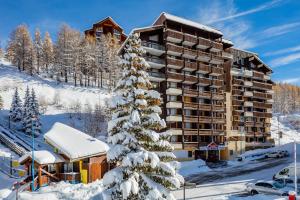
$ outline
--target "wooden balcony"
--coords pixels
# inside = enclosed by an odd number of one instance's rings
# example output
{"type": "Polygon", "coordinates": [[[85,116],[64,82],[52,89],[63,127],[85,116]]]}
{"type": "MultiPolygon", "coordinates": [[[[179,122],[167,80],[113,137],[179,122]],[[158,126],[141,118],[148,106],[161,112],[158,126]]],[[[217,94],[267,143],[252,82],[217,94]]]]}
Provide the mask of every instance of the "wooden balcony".
{"type": "Polygon", "coordinates": [[[206,86],[211,84],[211,80],[206,78],[199,77],[199,79],[198,84],[201,85],[206,86]]]}
{"type": "Polygon", "coordinates": [[[244,93],[240,90],[234,89],[232,91],[232,95],[235,96],[242,96],[243,94],[244,93]]]}
{"type": "Polygon", "coordinates": [[[224,61],[224,59],[220,56],[212,54],[211,58],[210,63],[220,65],[218,64],[222,64],[224,61]]]}
{"type": "Polygon", "coordinates": [[[223,112],[225,110],[223,105],[213,105],[212,108],[213,111],[219,111],[223,112]]]}
{"type": "Polygon", "coordinates": [[[197,48],[205,50],[211,47],[211,41],[207,39],[201,38],[199,36],[198,41],[197,48]]]}
{"type": "Polygon", "coordinates": [[[244,101],[242,100],[232,100],[232,105],[235,106],[244,106],[244,101]]]}
{"type": "Polygon", "coordinates": [[[272,99],[272,95],[270,94],[259,92],[254,91],[253,93],[253,97],[255,98],[266,99],[272,99]]]}
{"type": "Polygon", "coordinates": [[[220,117],[214,117],[213,119],[213,123],[220,124],[221,124],[225,123],[225,119],[220,117]]]}
{"type": "Polygon", "coordinates": [[[184,104],[184,108],[189,109],[198,110],[198,108],[199,104],[194,102],[184,102],[183,106],[184,104]]]}
{"type": "Polygon", "coordinates": [[[199,97],[204,98],[210,99],[211,97],[211,93],[207,91],[201,91],[203,92],[199,92],[199,97]]]}
{"type": "Polygon", "coordinates": [[[253,78],[258,79],[259,79],[263,80],[264,78],[264,73],[255,71],[253,71],[253,78]]]}
{"type": "Polygon", "coordinates": [[[187,83],[193,84],[198,82],[198,77],[197,76],[185,74],[184,79],[185,80],[182,82],[187,83]]]}
{"type": "Polygon", "coordinates": [[[146,52],[148,52],[148,53],[156,56],[160,56],[165,53],[165,47],[160,44],[154,42],[146,41],[142,41],[142,45],[146,52]]]}
{"type": "Polygon", "coordinates": [[[174,42],[174,43],[178,43],[182,42],[183,38],[183,33],[181,32],[169,29],[167,29],[165,35],[166,33],[166,37],[167,41],[174,42]]]}
{"type": "Polygon", "coordinates": [[[198,41],[197,36],[192,35],[188,34],[184,34],[184,39],[183,44],[188,46],[192,46],[198,43],[198,41]]]}
{"type": "Polygon", "coordinates": [[[59,175],[59,179],[62,180],[69,182],[75,183],[79,183],[81,178],[80,175],[80,173],[78,172],[69,172],[64,173],[60,173],[59,175]]]}
{"type": "Polygon", "coordinates": [[[182,82],[184,79],[184,75],[180,73],[177,73],[168,71],[167,74],[167,81],[178,82],[182,82]]]}
{"type": "Polygon", "coordinates": [[[198,116],[186,116],[185,114],[184,118],[184,122],[192,122],[197,123],[198,121],[198,116]]]}
{"type": "Polygon", "coordinates": [[[270,109],[272,108],[272,104],[270,104],[262,102],[253,102],[253,106],[257,108],[270,109]]]}
{"type": "Polygon", "coordinates": [[[186,96],[197,97],[199,92],[196,90],[188,89],[184,88],[183,91],[183,95],[186,96]]]}
{"type": "Polygon", "coordinates": [[[212,40],[211,45],[210,51],[213,52],[221,52],[223,49],[223,44],[222,43],[214,42],[212,40]]]}
{"type": "Polygon", "coordinates": [[[208,74],[210,71],[210,66],[202,63],[199,63],[198,73],[199,72],[203,74],[208,74]]]}
{"type": "Polygon", "coordinates": [[[221,93],[212,93],[212,99],[217,100],[224,100],[224,95],[221,93]]]}
{"type": "Polygon", "coordinates": [[[165,74],[158,72],[153,72],[152,71],[148,72],[148,73],[150,77],[150,80],[153,81],[160,82],[165,80],[165,74]]]}
{"type": "Polygon", "coordinates": [[[209,62],[210,58],[211,60],[211,55],[208,53],[200,51],[198,51],[198,55],[197,59],[200,61],[205,62],[209,62]]]}
{"type": "Polygon", "coordinates": [[[184,61],[182,60],[172,58],[168,57],[167,58],[167,66],[170,68],[177,69],[181,69],[183,66],[184,61]]]}
{"type": "Polygon", "coordinates": [[[222,87],[223,85],[223,80],[219,80],[215,79],[216,80],[212,80],[212,84],[211,87],[222,87]]]}
{"type": "Polygon", "coordinates": [[[253,87],[266,90],[272,90],[272,84],[260,82],[253,81],[253,87]]]}
{"type": "Polygon", "coordinates": [[[272,113],[263,112],[253,111],[253,116],[256,117],[267,118],[271,118],[272,117],[272,113]]]}
{"type": "Polygon", "coordinates": [[[231,48],[226,48],[228,49],[224,49],[224,51],[222,53],[222,57],[226,59],[233,59],[233,56],[231,48]]]}
{"type": "Polygon", "coordinates": [[[184,69],[187,71],[196,71],[197,69],[197,62],[193,62],[185,61],[185,65],[184,69]]]}
{"type": "Polygon", "coordinates": [[[183,52],[183,48],[182,46],[178,46],[173,44],[167,43],[167,53],[171,55],[177,56],[181,56],[181,55],[183,52]]]}
{"type": "Polygon", "coordinates": [[[159,69],[163,68],[165,65],[165,61],[162,59],[157,58],[153,57],[145,57],[145,59],[152,68],[159,69]]]}
{"type": "Polygon", "coordinates": [[[183,55],[183,57],[190,59],[196,59],[197,55],[197,51],[195,50],[190,49],[186,48],[184,48],[183,55]]]}
{"type": "Polygon", "coordinates": [[[241,79],[239,79],[233,78],[232,82],[234,86],[235,85],[240,86],[244,85],[244,81],[241,79]]]}
{"type": "Polygon", "coordinates": [[[224,74],[223,68],[219,67],[211,67],[211,71],[210,75],[212,75],[216,76],[224,74]]]}
{"type": "Polygon", "coordinates": [[[210,104],[199,103],[199,110],[201,110],[210,111],[212,109],[212,105],[210,104]]]}

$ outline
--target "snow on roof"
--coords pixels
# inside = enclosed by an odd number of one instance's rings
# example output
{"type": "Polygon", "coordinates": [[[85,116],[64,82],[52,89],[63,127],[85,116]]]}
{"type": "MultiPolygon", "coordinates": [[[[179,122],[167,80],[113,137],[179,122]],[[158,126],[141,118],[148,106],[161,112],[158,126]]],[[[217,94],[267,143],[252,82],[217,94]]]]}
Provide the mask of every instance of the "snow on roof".
{"type": "MultiPolygon", "coordinates": [[[[34,151],[34,159],[37,163],[42,164],[51,164],[56,163],[65,162],[64,158],[61,157],[61,156],[49,151],[45,150],[41,150],[39,151],[34,151]]],[[[32,152],[29,152],[23,155],[23,156],[19,158],[19,163],[22,163],[29,158],[32,158],[32,152]]]]}
{"type": "Polygon", "coordinates": [[[76,160],[81,158],[94,156],[104,154],[108,151],[109,147],[106,143],[101,141],[73,128],[61,123],[55,123],[51,129],[44,136],[45,140],[51,145],[56,148],[60,151],[71,160],[76,160]]]}
{"type": "Polygon", "coordinates": [[[222,42],[226,44],[233,45],[234,45],[232,41],[222,38],[222,42]]]}
{"type": "MultiPolygon", "coordinates": [[[[223,33],[218,30],[213,28],[196,22],[180,17],[167,13],[163,12],[159,17],[162,15],[163,15],[167,18],[165,19],[176,22],[197,28],[205,31],[212,32],[219,35],[223,35],[223,33]]],[[[153,23],[155,24],[155,23],[157,20],[153,23]]]]}

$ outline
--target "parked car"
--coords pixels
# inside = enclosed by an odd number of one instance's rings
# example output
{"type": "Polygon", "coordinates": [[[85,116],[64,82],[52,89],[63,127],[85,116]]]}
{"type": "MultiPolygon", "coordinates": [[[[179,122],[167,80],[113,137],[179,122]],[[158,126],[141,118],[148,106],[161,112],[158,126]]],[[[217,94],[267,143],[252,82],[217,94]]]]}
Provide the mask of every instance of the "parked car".
{"type": "Polygon", "coordinates": [[[259,181],[255,183],[250,183],[246,185],[246,189],[251,195],[255,195],[260,193],[264,194],[268,194],[284,196],[288,196],[288,189],[283,187],[285,186],[284,185],[278,182],[274,181],[259,181]]]}
{"type": "MultiPolygon", "coordinates": [[[[275,174],[274,173],[273,180],[284,179],[289,179],[293,180],[295,175],[295,168],[294,163],[290,164],[289,166],[285,167],[279,171],[275,174]]],[[[296,173],[297,177],[300,177],[300,163],[297,163],[296,173]]]]}
{"type": "Polygon", "coordinates": [[[279,153],[283,155],[283,157],[288,157],[289,156],[289,152],[286,150],[282,150],[278,152],[281,152],[279,153]]]}
{"type": "Polygon", "coordinates": [[[271,152],[266,154],[265,157],[266,158],[283,158],[284,156],[281,152],[277,151],[278,152],[271,152]]]}

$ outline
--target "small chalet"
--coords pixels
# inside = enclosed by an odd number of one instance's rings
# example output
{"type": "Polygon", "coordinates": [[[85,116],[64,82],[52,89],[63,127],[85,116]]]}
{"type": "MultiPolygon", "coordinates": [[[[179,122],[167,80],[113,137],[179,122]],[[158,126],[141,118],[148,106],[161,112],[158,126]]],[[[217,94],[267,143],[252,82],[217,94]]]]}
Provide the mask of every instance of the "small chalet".
{"type": "Polygon", "coordinates": [[[93,24],[92,28],[84,31],[85,35],[85,36],[94,38],[94,39],[98,40],[103,34],[105,35],[109,33],[114,36],[118,39],[120,43],[123,43],[127,37],[124,33],[122,27],[114,21],[111,17],[108,17],[104,19],[94,24],[93,24]]]}
{"type": "MultiPolygon", "coordinates": [[[[52,181],[67,181],[71,183],[89,183],[102,178],[104,174],[108,169],[108,166],[106,158],[106,154],[109,148],[107,144],[88,135],[80,131],[61,123],[55,123],[53,127],[44,136],[45,142],[53,148],[53,151],[34,151],[34,161],[36,185],[38,187],[44,186],[48,184],[52,181]]],[[[29,175],[31,176],[32,157],[32,152],[26,154],[19,159],[20,164],[24,164],[25,165],[29,175]]]]}

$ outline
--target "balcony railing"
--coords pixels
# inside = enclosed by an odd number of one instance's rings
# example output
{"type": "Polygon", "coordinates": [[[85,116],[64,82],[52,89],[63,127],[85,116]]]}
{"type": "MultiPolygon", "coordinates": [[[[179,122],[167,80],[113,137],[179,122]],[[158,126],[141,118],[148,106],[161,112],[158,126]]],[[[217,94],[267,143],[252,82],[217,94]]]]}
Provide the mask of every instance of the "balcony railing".
{"type": "Polygon", "coordinates": [[[162,64],[162,65],[166,62],[162,59],[153,57],[147,57],[149,56],[145,57],[145,60],[149,62],[152,62],[158,64],[162,64]]]}
{"type": "Polygon", "coordinates": [[[208,62],[210,60],[211,56],[210,54],[205,52],[199,51],[198,50],[198,55],[197,59],[204,62],[208,62]]]}
{"type": "Polygon", "coordinates": [[[186,42],[192,44],[197,44],[198,40],[197,41],[197,36],[190,35],[188,34],[184,34],[184,42],[186,42]]]}
{"type": "Polygon", "coordinates": [[[253,81],[253,87],[260,88],[261,89],[272,90],[272,84],[259,82],[253,81]]]}
{"type": "Polygon", "coordinates": [[[235,85],[243,85],[243,82],[245,82],[241,79],[237,79],[235,77],[232,81],[234,86],[235,85]]]}
{"type": "Polygon", "coordinates": [[[210,47],[211,47],[211,41],[203,38],[198,38],[198,43],[197,47],[201,49],[206,49],[210,47]]]}
{"type": "Polygon", "coordinates": [[[186,82],[197,83],[198,81],[198,77],[196,76],[185,74],[185,77],[184,82],[186,82]]]}
{"type": "Polygon", "coordinates": [[[256,117],[271,118],[272,117],[272,113],[263,112],[253,111],[253,116],[256,117]]]}
{"type": "Polygon", "coordinates": [[[221,93],[212,93],[212,98],[218,100],[223,100],[224,99],[224,95],[221,93]]]}
{"type": "Polygon", "coordinates": [[[183,33],[181,32],[176,31],[169,29],[167,29],[166,34],[167,37],[173,38],[177,40],[182,41],[183,39],[183,33]]]}
{"type": "Polygon", "coordinates": [[[216,55],[212,55],[211,58],[211,63],[216,64],[220,64],[224,62],[224,59],[220,56],[216,55]]]}
{"type": "Polygon", "coordinates": [[[223,69],[219,67],[212,67],[211,70],[211,74],[219,74],[219,75],[223,74],[223,69]]]}
{"type": "Polygon", "coordinates": [[[142,41],[142,46],[149,47],[150,48],[154,48],[155,49],[164,51],[165,49],[165,47],[157,43],[152,42],[148,41],[142,41]]]}
{"type": "Polygon", "coordinates": [[[233,100],[232,102],[233,106],[243,106],[244,104],[243,100],[233,100]]]}
{"type": "Polygon", "coordinates": [[[253,71],[253,78],[262,79],[264,79],[264,73],[253,71]]]}
{"type": "Polygon", "coordinates": [[[152,71],[148,72],[149,74],[149,76],[160,78],[165,78],[165,74],[158,72],[153,72],[152,71]]]}
{"type": "Polygon", "coordinates": [[[167,74],[167,78],[169,79],[173,79],[183,81],[184,79],[184,75],[180,73],[177,73],[168,71],[167,74]]]}
{"type": "Polygon", "coordinates": [[[168,43],[167,44],[167,51],[173,52],[177,54],[182,54],[183,50],[184,49],[180,46],[175,45],[168,43]]]}
{"type": "Polygon", "coordinates": [[[199,67],[198,71],[204,73],[209,73],[210,71],[210,66],[208,65],[202,64],[204,63],[199,63],[199,67]]]}
{"type": "Polygon", "coordinates": [[[253,102],[253,106],[259,108],[271,109],[272,108],[272,104],[270,104],[262,102],[253,102]]]}
{"type": "Polygon", "coordinates": [[[197,56],[197,51],[195,50],[190,49],[186,48],[185,47],[183,56],[188,58],[195,59],[197,56]]]}
{"type": "Polygon", "coordinates": [[[183,66],[183,60],[176,59],[168,57],[167,58],[167,64],[170,65],[177,66],[178,68],[182,68],[183,66]]]}
{"type": "Polygon", "coordinates": [[[186,61],[185,64],[185,68],[189,69],[193,71],[197,70],[197,62],[190,62],[186,61]]]}
{"type": "Polygon", "coordinates": [[[222,51],[223,49],[223,44],[221,43],[215,42],[211,42],[212,48],[211,46],[211,51],[222,51]]]}
{"type": "Polygon", "coordinates": [[[257,98],[266,99],[272,99],[272,95],[270,94],[259,92],[253,92],[253,97],[257,98]]]}
{"type": "Polygon", "coordinates": [[[198,96],[198,92],[199,93],[197,90],[189,89],[184,88],[183,91],[184,95],[187,96],[198,96]]]}
{"type": "Polygon", "coordinates": [[[223,81],[221,80],[212,80],[212,86],[222,87],[223,85],[223,81]]]}
{"type": "Polygon", "coordinates": [[[206,78],[199,77],[199,84],[204,85],[210,85],[211,84],[211,80],[206,78]]]}
{"type": "Polygon", "coordinates": [[[234,89],[233,91],[232,89],[232,94],[235,96],[239,96],[243,95],[243,92],[240,90],[238,90],[234,89]]]}

